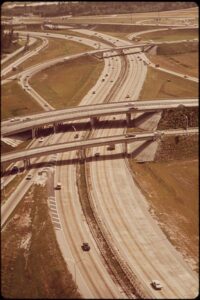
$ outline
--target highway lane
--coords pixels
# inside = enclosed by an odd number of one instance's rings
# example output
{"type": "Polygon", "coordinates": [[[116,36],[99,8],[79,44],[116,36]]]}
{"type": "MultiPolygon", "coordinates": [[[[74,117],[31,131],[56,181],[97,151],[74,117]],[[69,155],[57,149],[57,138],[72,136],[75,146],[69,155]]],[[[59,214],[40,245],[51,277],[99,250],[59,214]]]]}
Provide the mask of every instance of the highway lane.
{"type": "MultiPolygon", "coordinates": [[[[58,208],[60,224],[61,224],[63,238],[60,242],[63,252],[67,246],[69,251],[65,251],[65,257],[72,274],[74,271],[74,266],[69,264],[68,259],[70,258],[76,265],[77,270],[76,273],[76,281],[84,298],[120,298],[123,294],[117,287],[110,277],[97,247],[94,239],[89,229],[81,207],[77,186],[75,183],[77,179],[76,167],[74,164],[68,165],[63,165],[56,169],[55,182],[62,182],[62,187],[61,191],[56,191],[56,199],[58,208]],[[84,253],[81,247],[83,242],[88,242],[91,248],[89,252],[84,253]],[[75,263],[79,261],[79,264],[75,263]],[[66,257],[66,252],[68,253],[66,257]]],[[[57,158],[63,161],[73,159],[76,157],[76,151],[62,154],[57,158]]],[[[65,133],[62,137],[62,139],[67,138],[71,139],[73,137],[73,133],[65,133]]]]}
{"type": "MultiPolygon", "coordinates": [[[[24,46],[21,47],[15,51],[9,54],[7,54],[5,58],[1,59],[1,66],[6,62],[18,54],[24,50],[24,46]]],[[[33,44],[36,40],[35,38],[31,38],[30,40],[29,38],[29,46],[33,44]]],[[[25,37],[23,37],[23,40],[25,40],[25,37]]]]}
{"type": "MultiPolygon", "coordinates": [[[[79,288],[82,295],[87,298],[121,298],[125,296],[123,292],[116,286],[108,275],[98,249],[86,222],[81,207],[77,187],[74,183],[77,180],[76,165],[72,164],[73,165],[63,165],[59,168],[56,168],[56,181],[60,181],[63,187],[62,194],[57,200],[58,205],[58,209],[63,230],[65,234],[65,239],[59,238],[60,247],[66,260],[72,259],[73,262],[77,261],[81,262],[77,266],[79,276],[76,277],[79,288]],[[86,259],[84,259],[85,256],[80,247],[80,246],[83,241],[87,241],[91,246],[90,252],[86,254],[86,259]],[[66,251],[66,240],[69,248],[66,251]]],[[[90,97],[91,91],[83,98],[82,103],[87,104],[91,102],[99,102],[109,89],[109,81],[107,80],[104,85],[99,85],[98,82],[108,73],[109,63],[112,67],[116,63],[110,59],[105,62],[104,71],[95,86],[97,93],[90,97]]],[[[58,159],[65,160],[77,158],[76,152],[74,151],[70,153],[59,154],[58,159]]],[[[112,73],[107,76],[114,81],[117,79],[115,73],[112,73]]],[[[68,139],[72,139],[75,133],[65,133],[68,139]]],[[[122,67],[121,66],[118,61],[117,63],[117,69],[122,67]]],[[[73,271],[74,262],[71,266],[71,270],[73,274],[73,271]]],[[[79,133],[79,137],[84,135],[84,132],[79,133]]],[[[68,264],[70,268],[69,261],[68,264]]]]}
{"type": "MultiPolygon", "coordinates": [[[[11,134],[28,130],[46,125],[51,125],[57,122],[68,122],[72,120],[88,119],[88,118],[97,116],[110,115],[125,114],[129,112],[132,107],[134,113],[134,109],[139,112],[167,109],[178,108],[180,104],[186,107],[198,107],[198,99],[176,99],[163,100],[165,99],[150,101],[132,101],[133,97],[134,90],[130,90],[126,95],[125,100],[130,99],[130,101],[120,102],[123,97],[120,92],[118,92],[112,96],[116,99],[120,99],[118,103],[115,102],[107,104],[89,105],[82,106],[59,110],[55,110],[47,113],[40,113],[19,118],[14,121],[13,119],[6,121],[2,122],[1,136],[11,134]]],[[[95,91],[97,97],[101,100],[103,91],[102,87],[106,88],[110,92],[113,86],[113,81],[119,76],[119,72],[114,73],[114,80],[113,80],[109,78],[113,72],[108,69],[110,63],[106,59],[106,69],[108,73],[102,72],[102,73],[98,82],[92,89],[92,91],[85,98],[95,98],[93,92],[95,91]],[[102,82],[105,78],[105,80],[102,84],[102,82]],[[107,73],[108,77],[106,77],[107,73]]],[[[129,72],[133,72],[134,68],[130,68],[129,72]]],[[[24,81],[25,87],[28,84],[24,81]]],[[[131,86],[131,81],[129,78],[129,83],[131,86]]],[[[22,78],[24,80],[27,78],[22,78]]],[[[111,69],[114,67],[110,67],[111,69]]]]}
{"type": "MultiPolygon", "coordinates": [[[[90,182],[92,188],[91,197],[98,207],[98,211],[107,229],[113,238],[121,255],[129,265],[142,283],[149,297],[162,298],[185,297],[194,297],[197,292],[197,278],[180,256],[168,241],[149,213],[147,203],[133,180],[129,171],[126,166],[124,159],[108,160],[95,159],[88,165],[89,173],[86,175],[90,178],[90,182]],[[161,279],[164,288],[161,292],[153,290],[150,285],[151,279],[161,279]]],[[[102,130],[96,130],[93,136],[100,136],[121,133],[121,129],[104,129],[102,130]]],[[[91,149],[90,153],[98,152],[105,155],[109,153],[108,149],[102,148],[91,149]]],[[[136,90],[135,97],[138,98],[140,87],[135,80],[133,83],[133,88],[136,83],[136,90]]],[[[122,153],[122,148],[118,145],[113,153],[122,153]]],[[[140,82],[141,74],[141,69],[137,77],[140,82]]]]}
{"type": "MultiPolygon", "coordinates": [[[[20,151],[15,151],[1,156],[1,160],[2,164],[4,163],[8,163],[20,160],[28,159],[46,154],[47,155],[53,154],[57,152],[58,153],[88,148],[99,146],[114,144],[119,144],[128,143],[140,140],[154,140],[159,134],[168,135],[184,135],[186,132],[191,134],[198,133],[198,128],[190,128],[186,130],[166,130],[151,132],[148,131],[144,132],[134,132],[134,134],[122,135],[104,136],[96,138],[83,140],[79,141],[73,141],[55,144],[46,146],[46,145],[34,148],[27,149],[20,151]]],[[[123,131],[125,130],[120,128],[119,130],[123,131]]]]}
{"type": "MultiPolygon", "coordinates": [[[[25,53],[25,55],[24,55],[13,62],[6,67],[1,71],[1,78],[10,72],[11,72],[13,67],[18,67],[20,64],[34,55],[37,55],[39,51],[40,51],[46,47],[47,47],[48,43],[48,40],[45,38],[39,38],[42,40],[42,44],[35,49],[32,50],[25,53]]],[[[34,40],[34,43],[36,39],[31,38],[31,40],[34,40]]]]}

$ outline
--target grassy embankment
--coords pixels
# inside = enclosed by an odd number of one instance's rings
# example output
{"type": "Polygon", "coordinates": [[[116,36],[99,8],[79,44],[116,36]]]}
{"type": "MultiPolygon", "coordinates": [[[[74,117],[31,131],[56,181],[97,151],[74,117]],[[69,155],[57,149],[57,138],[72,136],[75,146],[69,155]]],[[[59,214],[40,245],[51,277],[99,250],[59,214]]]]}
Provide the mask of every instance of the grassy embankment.
{"type": "Polygon", "coordinates": [[[196,42],[182,42],[184,43],[166,44],[165,44],[158,46],[157,51],[157,55],[153,55],[149,54],[147,55],[148,57],[153,63],[158,64],[162,67],[167,69],[185,74],[191,76],[198,77],[199,69],[199,63],[198,43],[196,42]]]}
{"type": "Polygon", "coordinates": [[[72,276],[67,269],[66,265],[56,241],[56,237],[53,228],[47,205],[47,189],[39,186],[33,186],[20,203],[13,214],[8,224],[2,233],[2,264],[1,268],[2,274],[1,289],[3,297],[16,299],[31,298],[38,298],[42,299],[47,298],[57,299],[80,298],[77,288],[72,280],[72,276]]]}
{"type": "Polygon", "coordinates": [[[162,41],[162,42],[169,41],[186,40],[198,38],[198,29],[175,29],[171,30],[167,30],[142,34],[140,36],[143,41],[147,40],[162,41]]]}
{"type": "Polygon", "coordinates": [[[149,68],[147,74],[147,75],[142,91],[141,91],[139,99],[141,100],[162,99],[183,98],[194,97],[198,97],[198,83],[167,73],[162,71],[151,68],[149,68]]]}
{"type": "Polygon", "coordinates": [[[15,80],[15,82],[13,81],[14,82],[4,84],[2,87],[1,94],[1,116],[2,120],[11,117],[21,116],[33,113],[41,112],[42,108],[34,101],[32,97],[28,94],[21,88],[15,80]]]}
{"type": "Polygon", "coordinates": [[[59,57],[75,54],[94,49],[88,46],[77,42],[60,39],[49,38],[49,43],[47,47],[39,52],[38,54],[31,57],[23,63],[19,65],[18,70],[17,70],[13,72],[13,71],[7,74],[7,77],[13,75],[17,74],[20,70],[20,72],[31,66],[44,62],[50,59],[53,59],[59,57]]]}
{"type": "Polygon", "coordinates": [[[148,162],[143,164],[139,164],[130,159],[131,167],[136,180],[144,193],[146,198],[149,202],[150,206],[150,211],[157,220],[166,235],[175,247],[183,254],[185,258],[191,260],[193,268],[197,270],[198,262],[198,221],[199,217],[198,212],[198,160],[181,160],[157,162],[148,162]]]}
{"type": "MultiPolygon", "coordinates": [[[[135,179],[143,191],[151,207],[150,211],[156,218],[159,222],[163,230],[172,243],[180,250],[186,259],[190,260],[192,267],[197,270],[198,258],[198,160],[192,156],[188,155],[187,160],[182,155],[182,151],[180,146],[178,156],[174,157],[174,161],[150,162],[139,164],[132,159],[129,160],[135,179]]],[[[158,99],[165,98],[196,97],[198,94],[198,84],[192,82],[154,69],[150,68],[141,94],[139,99],[158,99]],[[166,81],[170,78],[171,82],[166,81]]]]}
{"type": "Polygon", "coordinates": [[[68,106],[73,106],[78,105],[81,100],[84,96],[96,82],[100,75],[102,71],[103,67],[103,63],[97,59],[92,57],[83,57],[72,61],[67,61],[63,63],[42,71],[35,76],[33,76],[31,80],[31,84],[36,91],[42,96],[52,105],[57,109],[64,108],[68,106]]]}

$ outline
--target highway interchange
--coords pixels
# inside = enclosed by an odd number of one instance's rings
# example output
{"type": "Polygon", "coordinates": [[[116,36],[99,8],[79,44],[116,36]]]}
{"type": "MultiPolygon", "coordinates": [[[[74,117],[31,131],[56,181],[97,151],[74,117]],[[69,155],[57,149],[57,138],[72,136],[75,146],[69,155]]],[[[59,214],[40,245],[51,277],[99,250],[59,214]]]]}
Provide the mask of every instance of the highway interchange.
{"type": "MultiPolygon", "coordinates": [[[[130,281],[135,286],[138,293],[148,298],[190,298],[196,296],[198,283],[197,276],[170,243],[148,211],[148,205],[143,195],[134,181],[125,157],[120,157],[124,150],[123,145],[117,144],[112,154],[119,155],[118,159],[100,159],[95,157],[95,153],[99,153],[101,157],[111,155],[110,151],[101,145],[86,149],[86,156],[91,156],[91,160],[85,162],[85,175],[88,187],[89,200],[107,242],[129,275],[130,281]],[[164,288],[160,291],[153,290],[150,285],[151,279],[159,279],[163,284],[164,288]]],[[[53,191],[49,198],[51,211],[59,246],[72,274],[74,275],[74,264],[76,264],[76,281],[83,298],[121,298],[134,297],[124,285],[119,286],[119,280],[110,275],[110,271],[103,258],[101,246],[95,238],[83,212],[80,201],[77,183],[78,167],[77,163],[55,165],[56,161],[72,161],[77,159],[77,149],[72,151],[54,154],[47,156],[32,159],[31,163],[41,162],[55,162],[45,170],[49,174],[54,171],[53,187],[60,181],[63,189],[53,191]],[[91,245],[91,251],[84,254],[80,246],[84,240],[91,245]]],[[[81,101],[81,106],[86,105],[92,108],[97,104],[104,106],[108,101],[115,103],[127,100],[127,95],[131,96],[129,101],[137,101],[147,74],[147,65],[142,61],[146,59],[144,52],[128,54],[126,56],[104,57],[104,68],[101,75],[95,85],[81,101]],[[102,82],[103,77],[107,79],[102,82]]],[[[74,132],[57,133],[45,138],[42,146],[54,147],[50,145],[62,144],[70,141],[77,144],[81,144],[81,140],[98,139],[111,138],[115,136],[124,136],[125,130],[118,122],[119,126],[102,127],[98,129],[93,127],[89,133],[84,130],[79,131],[78,141],[74,142],[74,132]]],[[[26,76],[32,76],[44,68],[48,67],[70,57],[61,57],[29,68],[21,73],[18,82],[46,111],[47,116],[52,114],[53,119],[58,112],[31,87],[26,76]]],[[[114,46],[127,46],[133,43],[98,33],[105,42],[96,44],[92,39],[95,32],[87,30],[91,39],[76,36],[72,37],[60,34],[48,33],[48,38],[60,38],[74,40],[96,48],[111,48],[106,42],[113,43],[114,46]]],[[[11,212],[37,177],[38,169],[31,169],[28,174],[32,174],[33,178],[29,183],[24,179],[2,207],[2,225],[4,225],[11,212]]],[[[149,131],[156,129],[161,115],[160,110],[145,122],[145,129],[149,131]]],[[[46,33],[29,32],[30,36],[44,39],[43,43],[35,54],[48,44],[46,33]]],[[[3,122],[2,131],[18,125],[8,121],[3,122]]],[[[149,150],[152,157],[154,156],[158,141],[154,141],[149,150]]],[[[37,148],[40,144],[35,138],[32,143],[31,149],[37,148]]],[[[124,115],[116,114],[115,118],[119,121],[124,119],[124,115]]],[[[112,120],[113,116],[101,116],[101,120],[112,120]]],[[[36,116],[39,121],[43,120],[43,113],[36,116]]],[[[73,59],[85,54],[72,55],[73,59]]],[[[30,123],[30,129],[32,120],[27,120],[24,124],[30,123]]],[[[72,125],[78,120],[71,118],[72,125]]],[[[4,185],[10,181],[5,178],[4,185]]],[[[16,61],[8,67],[16,65],[16,61]]]]}

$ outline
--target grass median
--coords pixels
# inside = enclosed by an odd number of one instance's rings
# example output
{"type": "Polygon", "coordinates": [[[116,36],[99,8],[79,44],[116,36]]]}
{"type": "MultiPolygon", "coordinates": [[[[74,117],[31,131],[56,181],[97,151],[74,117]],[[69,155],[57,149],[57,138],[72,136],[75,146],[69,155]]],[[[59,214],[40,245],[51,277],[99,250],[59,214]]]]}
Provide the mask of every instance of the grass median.
{"type": "Polygon", "coordinates": [[[193,97],[198,97],[198,83],[167,73],[156,69],[150,68],[148,70],[146,79],[139,97],[140,100],[147,100],[158,99],[186,98],[193,97]]]}
{"type": "Polygon", "coordinates": [[[44,70],[39,73],[35,76],[33,76],[30,82],[34,89],[43,97],[53,106],[58,109],[65,108],[69,106],[74,106],[78,105],[87,92],[94,86],[102,71],[104,66],[103,62],[93,57],[82,57],[71,61],[67,61],[57,65],[44,70]]]}

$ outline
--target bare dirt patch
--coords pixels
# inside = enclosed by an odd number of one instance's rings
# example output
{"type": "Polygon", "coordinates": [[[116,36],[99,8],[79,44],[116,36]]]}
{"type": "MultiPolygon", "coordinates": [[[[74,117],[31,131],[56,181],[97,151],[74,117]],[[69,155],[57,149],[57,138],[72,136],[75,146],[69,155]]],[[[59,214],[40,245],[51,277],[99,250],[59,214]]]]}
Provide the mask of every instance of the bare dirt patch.
{"type": "Polygon", "coordinates": [[[77,292],[77,288],[72,280],[72,276],[68,271],[64,260],[58,247],[54,230],[48,210],[47,201],[46,190],[39,186],[34,186],[29,191],[21,202],[4,230],[2,234],[2,242],[1,246],[2,256],[1,276],[2,292],[3,297],[12,299],[35,298],[41,299],[48,298],[55,299],[80,298],[80,294],[77,292]]]}

